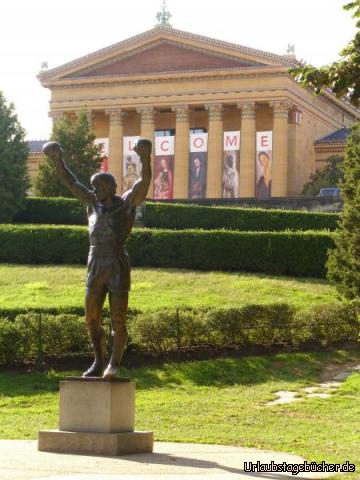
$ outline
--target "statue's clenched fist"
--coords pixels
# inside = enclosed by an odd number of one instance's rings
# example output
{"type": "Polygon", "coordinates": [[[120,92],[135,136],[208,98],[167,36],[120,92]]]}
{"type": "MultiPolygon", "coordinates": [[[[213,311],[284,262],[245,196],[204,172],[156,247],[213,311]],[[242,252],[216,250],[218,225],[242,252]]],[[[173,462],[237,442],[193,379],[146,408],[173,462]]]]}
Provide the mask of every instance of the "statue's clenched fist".
{"type": "Polygon", "coordinates": [[[62,158],[63,150],[61,146],[58,142],[51,141],[46,143],[43,147],[43,153],[47,156],[53,160],[59,160],[62,158]]]}
{"type": "Polygon", "coordinates": [[[137,143],[134,148],[134,151],[140,156],[141,160],[147,158],[149,158],[151,154],[152,144],[150,140],[144,139],[140,139],[137,143]]]}

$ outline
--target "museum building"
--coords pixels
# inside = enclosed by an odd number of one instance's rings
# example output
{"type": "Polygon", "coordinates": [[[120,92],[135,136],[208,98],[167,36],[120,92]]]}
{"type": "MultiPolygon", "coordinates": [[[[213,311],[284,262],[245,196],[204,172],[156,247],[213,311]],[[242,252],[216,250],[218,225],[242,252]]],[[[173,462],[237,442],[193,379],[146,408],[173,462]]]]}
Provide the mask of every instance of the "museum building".
{"type": "Polygon", "coordinates": [[[116,177],[119,192],[125,190],[139,177],[140,164],[132,148],[139,136],[153,140],[153,181],[147,197],[159,199],[286,197],[299,195],[310,174],[322,167],[329,156],[343,152],[349,128],[360,116],[359,111],[346,102],[338,99],[329,90],[315,97],[309,89],[302,88],[289,73],[289,69],[300,64],[293,55],[278,55],[178,30],[168,25],[160,25],[150,30],[55,68],[42,71],[38,77],[42,85],[51,90],[50,115],[55,123],[62,115],[75,115],[82,110],[86,111],[92,124],[98,141],[104,148],[104,169],[109,171],[116,177]]]}

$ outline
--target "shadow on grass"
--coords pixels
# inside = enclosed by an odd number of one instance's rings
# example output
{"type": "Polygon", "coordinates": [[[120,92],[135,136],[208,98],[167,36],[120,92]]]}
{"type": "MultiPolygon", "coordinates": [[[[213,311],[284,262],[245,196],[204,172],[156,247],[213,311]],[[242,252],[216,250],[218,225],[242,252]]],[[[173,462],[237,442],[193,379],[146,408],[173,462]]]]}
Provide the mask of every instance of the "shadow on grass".
{"type": "Polygon", "coordinates": [[[276,381],[296,382],[300,380],[308,382],[316,381],[325,365],[330,362],[341,363],[355,358],[359,358],[360,354],[356,352],[335,351],[329,352],[287,353],[274,355],[237,358],[221,358],[209,360],[165,364],[160,367],[151,367],[132,369],[122,369],[122,373],[134,379],[138,389],[173,387],[181,385],[212,386],[224,387],[234,385],[252,385],[276,381]]]}
{"type": "MultiPolygon", "coordinates": [[[[137,368],[122,368],[120,374],[132,378],[136,383],[137,389],[174,388],[182,385],[187,386],[210,386],[223,387],[235,385],[244,385],[248,386],[277,381],[295,382],[302,381],[312,383],[318,380],[319,376],[325,365],[331,362],[340,364],[360,357],[360,350],[295,353],[283,353],[275,355],[245,357],[241,358],[219,358],[209,360],[167,363],[160,366],[153,366],[137,368]]],[[[60,372],[50,371],[46,373],[30,373],[0,372],[0,400],[2,395],[12,397],[32,395],[55,392],[59,390],[59,381],[63,380],[68,376],[81,376],[80,371],[72,371],[60,372]]]]}

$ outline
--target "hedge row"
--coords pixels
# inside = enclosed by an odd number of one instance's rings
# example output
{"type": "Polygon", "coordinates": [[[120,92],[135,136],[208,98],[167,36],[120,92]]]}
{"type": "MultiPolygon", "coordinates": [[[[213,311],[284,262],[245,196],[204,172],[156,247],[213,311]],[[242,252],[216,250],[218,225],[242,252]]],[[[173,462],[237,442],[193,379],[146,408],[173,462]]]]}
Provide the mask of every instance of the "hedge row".
{"type": "Polygon", "coordinates": [[[216,309],[187,309],[179,311],[169,310],[141,314],[134,318],[130,324],[130,333],[133,342],[148,352],[160,354],[165,352],[202,346],[222,347],[276,347],[283,346],[297,348],[304,345],[321,346],[326,346],[343,341],[359,341],[359,328],[358,307],[354,304],[347,304],[333,303],[314,307],[306,311],[297,311],[291,306],[287,304],[254,305],[246,305],[240,308],[216,309]]]}
{"type": "MultiPolygon", "coordinates": [[[[247,305],[241,308],[221,309],[204,309],[182,308],[181,310],[167,309],[139,314],[129,319],[128,324],[131,341],[135,348],[156,355],[166,352],[192,350],[201,347],[216,349],[225,347],[246,348],[252,347],[261,348],[283,347],[297,349],[307,346],[327,346],[346,341],[359,341],[359,332],[358,307],[354,304],[337,304],[318,305],[307,311],[297,311],[287,304],[247,305]]],[[[30,313],[18,315],[12,322],[5,318],[0,318],[0,365],[24,364],[51,357],[66,356],[77,354],[91,354],[85,320],[79,316],[66,314],[57,315],[30,313]]],[[[104,328],[109,346],[109,328],[104,328]]]]}
{"type": "MultiPolygon", "coordinates": [[[[127,244],[133,266],[143,266],[208,270],[263,272],[269,274],[322,277],[326,274],[325,265],[328,249],[334,246],[331,232],[249,232],[189,230],[176,231],[172,230],[153,230],[139,229],[132,232],[127,244]]],[[[77,264],[86,262],[88,249],[88,235],[86,227],[77,226],[21,225],[6,225],[0,225],[0,262],[28,264],[77,264]]]]}
{"type": "Polygon", "coordinates": [[[13,220],[14,222],[38,224],[50,224],[73,225],[82,225],[87,224],[86,209],[77,199],[57,197],[49,198],[27,197],[25,200],[25,208],[21,211],[17,213],[13,220]]]}
{"type": "Polygon", "coordinates": [[[279,231],[290,230],[299,231],[328,229],[335,230],[339,215],[334,213],[314,213],[299,211],[290,211],[275,209],[239,208],[221,207],[158,203],[147,202],[144,207],[143,222],[146,227],[152,228],[185,229],[199,228],[208,230],[213,229],[222,229],[242,231],[279,231]]]}
{"type": "MultiPolygon", "coordinates": [[[[191,205],[173,204],[146,202],[142,220],[146,227],[153,228],[182,229],[193,229],[200,228],[208,230],[213,229],[223,229],[242,231],[273,231],[294,230],[298,231],[327,229],[334,230],[339,216],[333,213],[313,213],[298,211],[288,211],[276,209],[239,208],[221,207],[210,207],[191,205]]],[[[87,223],[85,209],[76,199],[60,198],[44,198],[28,197],[26,201],[24,210],[16,215],[14,221],[23,223],[62,224],[82,225],[87,223]]]]}

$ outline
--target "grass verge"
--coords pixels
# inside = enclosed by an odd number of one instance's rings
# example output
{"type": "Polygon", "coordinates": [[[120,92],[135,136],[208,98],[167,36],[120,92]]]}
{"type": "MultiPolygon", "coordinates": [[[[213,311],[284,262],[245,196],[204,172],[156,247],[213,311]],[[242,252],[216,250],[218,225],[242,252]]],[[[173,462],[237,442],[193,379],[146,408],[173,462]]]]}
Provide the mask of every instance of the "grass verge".
{"type": "MultiPolygon", "coordinates": [[[[130,307],[143,310],[189,305],[194,307],[207,306],[237,307],[250,303],[261,303],[286,302],[298,308],[306,308],[311,305],[334,301],[335,289],[325,281],[306,278],[275,277],[263,274],[226,273],[218,272],[196,272],[188,270],[167,269],[134,268],[132,272],[132,289],[129,303],[130,307]]],[[[83,307],[84,281],[86,270],[84,266],[29,266],[0,264],[0,304],[4,309],[31,308],[83,307]]]]}

